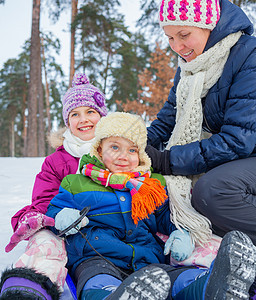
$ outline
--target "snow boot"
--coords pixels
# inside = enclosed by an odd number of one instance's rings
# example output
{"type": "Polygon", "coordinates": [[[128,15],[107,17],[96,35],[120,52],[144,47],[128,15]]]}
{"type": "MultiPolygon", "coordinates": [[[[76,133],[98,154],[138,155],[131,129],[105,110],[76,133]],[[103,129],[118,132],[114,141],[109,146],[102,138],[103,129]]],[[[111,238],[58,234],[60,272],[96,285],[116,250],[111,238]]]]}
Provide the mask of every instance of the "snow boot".
{"type": "Polygon", "coordinates": [[[176,300],[185,299],[190,300],[194,299],[199,300],[226,300],[231,299],[233,300],[246,299],[250,298],[248,292],[250,287],[254,281],[255,277],[255,261],[256,257],[255,248],[249,237],[243,233],[238,231],[231,231],[224,236],[222,241],[216,258],[207,272],[201,268],[201,273],[196,274],[194,270],[186,270],[178,277],[174,283],[172,293],[173,299],[176,300]],[[185,282],[189,283],[185,287],[181,285],[185,282]]]}
{"type": "Polygon", "coordinates": [[[0,288],[1,293],[0,298],[2,300],[8,299],[15,300],[60,300],[60,293],[56,284],[52,283],[50,279],[46,276],[36,272],[35,270],[26,268],[11,268],[13,269],[8,269],[3,272],[1,277],[0,288]]]}
{"type": "Polygon", "coordinates": [[[118,299],[123,300],[134,300],[138,299],[143,300],[165,300],[168,296],[171,285],[171,282],[169,276],[166,271],[158,267],[149,265],[133,273],[127,278],[121,284],[111,295],[106,298],[106,300],[114,300],[118,299]]]}
{"type": "Polygon", "coordinates": [[[249,290],[249,292],[250,298],[248,299],[252,300],[256,300],[256,276],[255,279],[249,290]]]}
{"type": "Polygon", "coordinates": [[[163,300],[167,299],[169,292],[171,284],[169,276],[164,270],[158,267],[149,265],[133,273],[122,282],[116,289],[111,292],[110,290],[106,290],[107,286],[100,289],[95,288],[86,290],[83,290],[81,299],[83,300],[87,299],[108,300],[138,300],[136,299],[145,300],[163,300]]]}

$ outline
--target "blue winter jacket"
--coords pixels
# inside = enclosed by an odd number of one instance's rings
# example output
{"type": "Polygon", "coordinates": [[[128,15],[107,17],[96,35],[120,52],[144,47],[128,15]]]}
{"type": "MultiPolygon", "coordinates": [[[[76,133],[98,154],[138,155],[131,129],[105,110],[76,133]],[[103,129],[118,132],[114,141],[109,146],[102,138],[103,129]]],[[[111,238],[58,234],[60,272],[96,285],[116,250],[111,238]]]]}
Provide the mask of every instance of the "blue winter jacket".
{"type": "MultiPolygon", "coordinates": [[[[219,165],[229,161],[245,158],[256,155],[256,38],[251,36],[253,32],[253,26],[247,17],[241,9],[227,0],[221,0],[221,17],[215,28],[211,33],[206,46],[205,51],[230,34],[242,30],[243,34],[236,44],[232,47],[231,51],[221,76],[217,82],[209,91],[206,97],[202,99],[204,120],[203,123],[203,129],[213,134],[210,138],[184,145],[174,146],[170,149],[170,165],[173,175],[190,175],[203,173],[219,165]]],[[[180,69],[178,68],[174,81],[174,85],[171,90],[168,99],[158,114],[156,119],[148,129],[148,143],[157,148],[168,141],[175,125],[176,107],[176,90],[180,77],[180,69]]]]}
{"type": "MultiPolygon", "coordinates": [[[[80,210],[89,205],[91,209],[87,215],[89,219],[89,224],[81,230],[95,249],[106,258],[112,261],[115,265],[124,269],[137,270],[149,264],[156,263],[165,263],[165,257],[163,254],[164,243],[155,235],[158,232],[168,235],[177,228],[170,221],[170,214],[168,200],[147,219],[140,221],[135,225],[131,217],[131,196],[129,192],[124,192],[100,185],[94,182],[90,178],[80,174],[73,174],[65,177],[62,182],[59,190],[59,194],[52,199],[48,208],[46,215],[54,218],[59,211],[65,207],[74,208],[80,210]]],[[[66,248],[68,255],[68,261],[67,265],[72,275],[79,264],[83,261],[97,255],[92,249],[81,235],[77,234],[68,236],[66,240],[66,248]]],[[[159,179],[165,185],[164,178],[158,174],[154,174],[154,177],[159,179]]],[[[58,232],[51,227],[56,234],[58,232]]],[[[82,166],[84,161],[81,161],[82,166]]]]}

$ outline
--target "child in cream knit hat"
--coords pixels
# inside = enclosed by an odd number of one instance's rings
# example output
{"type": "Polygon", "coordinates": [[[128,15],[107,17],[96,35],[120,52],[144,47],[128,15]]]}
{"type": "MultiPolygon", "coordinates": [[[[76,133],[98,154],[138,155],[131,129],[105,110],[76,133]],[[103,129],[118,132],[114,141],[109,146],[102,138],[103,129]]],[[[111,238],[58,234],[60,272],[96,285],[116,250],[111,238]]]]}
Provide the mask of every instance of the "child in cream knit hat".
{"type": "MultiPolygon", "coordinates": [[[[145,151],[147,136],[146,126],[141,117],[132,114],[116,112],[100,119],[96,126],[95,137],[90,154],[83,156],[80,165],[81,174],[69,175],[62,181],[59,194],[52,200],[47,212],[48,216],[55,218],[55,230],[65,230],[75,219],[70,212],[70,208],[74,208],[74,217],[85,207],[90,207],[88,214],[78,226],[67,232],[66,245],[68,256],[67,267],[77,286],[77,296],[81,299],[170,299],[170,293],[178,293],[188,279],[202,277],[198,285],[198,293],[203,293],[203,285],[212,276],[203,269],[199,269],[192,267],[185,267],[177,268],[170,266],[167,254],[171,252],[171,256],[178,260],[183,260],[193,253],[194,245],[188,232],[184,230],[177,230],[170,220],[170,210],[164,187],[165,183],[164,178],[158,174],[150,174],[150,160],[145,151]],[[165,245],[156,235],[157,231],[170,236],[165,245]],[[174,282],[182,272],[182,275],[174,289],[170,284],[174,282]],[[64,211],[69,207],[69,215],[64,211]]],[[[230,256],[222,254],[228,252],[224,248],[220,255],[228,260],[230,256]]],[[[233,235],[223,240],[231,243],[234,239],[233,235]]],[[[200,299],[197,294],[186,299],[200,299]]]]}
{"type": "MultiPolygon", "coordinates": [[[[169,291],[169,278],[161,266],[166,260],[168,253],[177,259],[184,260],[192,253],[194,246],[188,233],[176,230],[170,220],[170,212],[166,193],[164,187],[165,182],[163,176],[150,173],[151,162],[145,151],[147,136],[147,130],[144,122],[140,116],[124,113],[115,112],[101,119],[96,125],[95,136],[90,155],[83,155],[80,165],[81,174],[67,176],[62,182],[59,194],[52,200],[48,210],[47,215],[55,218],[55,229],[62,230],[69,225],[86,205],[91,207],[87,216],[78,227],[87,237],[91,245],[102,255],[110,261],[103,273],[101,269],[102,260],[98,257],[95,251],[89,247],[80,234],[72,235],[78,231],[74,229],[68,233],[66,245],[69,259],[68,266],[72,276],[76,278],[78,291],[82,298],[89,294],[93,300],[93,293],[103,293],[101,288],[91,291],[89,282],[102,284],[102,280],[108,285],[120,286],[122,279],[122,274],[115,267],[123,269],[128,274],[154,263],[160,264],[152,269],[147,276],[152,283],[150,290],[155,299],[165,299],[169,291]],[[163,243],[155,237],[157,230],[170,237],[164,249],[163,243]],[[66,207],[74,209],[74,219],[69,211],[67,216],[65,212],[66,207]],[[90,274],[91,259],[98,261],[90,274]],[[160,283],[164,284],[162,292],[156,288],[160,283]],[[183,247],[179,247],[182,239],[183,247]],[[104,274],[103,279],[98,276],[104,274]],[[111,266],[112,262],[116,267],[111,266]],[[79,249],[77,253],[74,249],[79,249]]],[[[141,276],[149,271],[143,269],[141,276]]],[[[142,281],[142,290],[147,289],[142,281]]]]}

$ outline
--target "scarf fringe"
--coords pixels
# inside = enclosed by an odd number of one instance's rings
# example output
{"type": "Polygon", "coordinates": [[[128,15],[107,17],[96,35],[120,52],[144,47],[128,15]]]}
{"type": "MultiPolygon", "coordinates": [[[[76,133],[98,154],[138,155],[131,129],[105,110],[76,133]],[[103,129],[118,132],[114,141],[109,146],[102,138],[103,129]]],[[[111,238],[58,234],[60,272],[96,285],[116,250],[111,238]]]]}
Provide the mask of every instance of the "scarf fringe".
{"type": "Polygon", "coordinates": [[[181,227],[185,229],[190,232],[191,237],[194,242],[202,246],[210,240],[212,234],[211,227],[211,223],[209,219],[200,214],[192,207],[191,202],[191,195],[189,187],[190,185],[190,180],[187,180],[188,189],[187,187],[187,193],[179,193],[179,190],[175,189],[175,186],[173,186],[173,181],[169,180],[171,178],[166,178],[167,185],[169,193],[169,197],[171,214],[171,220],[180,231],[181,227]]]}
{"type": "Polygon", "coordinates": [[[149,215],[155,211],[157,207],[161,206],[165,201],[167,198],[166,192],[165,190],[158,179],[149,178],[145,178],[141,187],[139,188],[138,193],[135,193],[132,197],[132,220],[133,218],[135,224],[137,225],[139,220],[142,220],[149,217],[147,216],[149,215]]]}

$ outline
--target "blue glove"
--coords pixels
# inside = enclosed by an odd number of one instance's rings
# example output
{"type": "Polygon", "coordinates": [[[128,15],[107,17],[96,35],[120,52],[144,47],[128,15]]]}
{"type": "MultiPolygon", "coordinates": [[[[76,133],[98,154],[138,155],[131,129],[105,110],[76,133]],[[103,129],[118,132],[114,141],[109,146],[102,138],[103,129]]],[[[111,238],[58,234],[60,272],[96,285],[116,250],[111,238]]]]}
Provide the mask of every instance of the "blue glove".
{"type": "MultiPolygon", "coordinates": [[[[64,208],[56,215],[55,220],[55,228],[60,231],[64,230],[65,229],[78,219],[80,216],[80,211],[75,209],[69,208],[64,208]]],[[[81,221],[76,227],[78,230],[82,227],[86,226],[89,222],[89,219],[85,216],[81,221]]],[[[75,228],[71,228],[66,234],[66,235],[75,234],[78,232],[75,228]]]]}
{"type": "Polygon", "coordinates": [[[182,261],[188,258],[192,253],[195,247],[194,243],[193,243],[191,238],[189,232],[183,229],[182,232],[180,230],[176,230],[171,233],[168,239],[165,244],[164,253],[165,256],[171,252],[171,257],[178,261],[182,261]]]}

